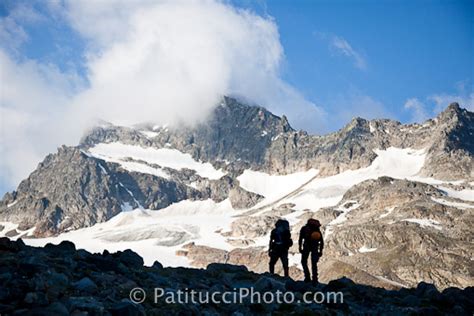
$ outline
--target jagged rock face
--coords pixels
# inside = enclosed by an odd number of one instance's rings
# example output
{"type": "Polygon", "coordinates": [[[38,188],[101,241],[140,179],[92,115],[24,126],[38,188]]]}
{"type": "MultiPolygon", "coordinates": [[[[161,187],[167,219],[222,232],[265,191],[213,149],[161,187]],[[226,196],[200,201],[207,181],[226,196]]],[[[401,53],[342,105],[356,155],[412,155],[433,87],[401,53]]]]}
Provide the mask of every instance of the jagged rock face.
{"type": "Polygon", "coordinates": [[[334,174],[347,169],[355,169],[367,166],[376,156],[374,152],[366,145],[372,140],[372,136],[369,131],[368,122],[362,119],[355,119],[350,124],[340,131],[326,136],[317,136],[309,135],[304,132],[292,132],[279,135],[279,137],[275,139],[267,153],[266,160],[266,168],[274,172],[289,173],[297,171],[306,170],[313,167],[320,170],[320,175],[327,175],[334,174]]]}
{"type": "MultiPolygon", "coordinates": [[[[311,216],[319,219],[327,233],[325,257],[320,260],[321,280],[349,275],[358,282],[391,288],[398,284],[413,286],[422,280],[428,280],[443,288],[453,285],[464,287],[472,283],[472,229],[474,222],[472,203],[448,198],[441,190],[431,185],[405,180],[399,180],[383,177],[358,184],[347,191],[341,201],[333,207],[298,210],[285,199],[298,194],[298,189],[269,204],[259,205],[266,197],[242,188],[238,178],[247,168],[272,174],[285,174],[318,168],[320,178],[347,170],[368,167],[378,155],[373,150],[394,147],[426,150],[426,159],[420,175],[443,180],[465,180],[454,186],[473,189],[474,114],[453,103],[436,118],[421,124],[404,125],[392,120],[365,120],[357,117],[341,130],[325,136],[310,135],[303,131],[294,131],[284,117],[280,118],[259,107],[250,107],[230,98],[225,98],[207,122],[195,126],[176,128],[144,124],[133,128],[104,125],[89,132],[77,147],[63,147],[55,154],[49,155],[28,178],[21,183],[15,192],[6,194],[0,204],[0,220],[20,224],[18,230],[5,233],[9,237],[24,236],[31,227],[36,237],[53,235],[106,221],[126,209],[141,207],[152,210],[159,210],[179,201],[211,199],[217,203],[229,199],[234,210],[243,209],[243,213],[233,219],[229,230],[220,234],[235,249],[225,250],[202,245],[190,244],[181,250],[194,266],[203,267],[212,262],[243,264],[258,272],[267,271],[267,250],[257,242],[267,236],[278,218],[287,216],[292,218],[292,233],[295,244],[289,251],[298,262],[297,237],[300,229],[311,216]],[[90,155],[92,147],[104,143],[120,143],[155,149],[170,148],[189,154],[197,161],[209,163],[226,174],[219,178],[209,179],[194,170],[183,168],[179,170],[128,157],[129,162],[139,163],[150,168],[159,167],[167,176],[128,171],[121,164],[100,159],[90,155]],[[343,215],[347,218],[343,225],[333,223],[343,215]],[[409,219],[425,219],[422,225],[409,219]],[[465,208],[453,204],[465,203],[465,208]]],[[[164,238],[156,244],[174,246],[191,241],[194,234],[165,230],[158,232],[144,232],[140,238],[164,238]]],[[[293,267],[291,276],[301,278],[301,270],[293,267]]],[[[103,240],[129,240],[123,235],[103,240]]]]}
{"type": "MultiPolygon", "coordinates": [[[[121,168],[119,164],[107,162],[90,156],[79,148],[62,146],[56,154],[48,155],[28,179],[24,180],[13,194],[8,193],[0,203],[0,219],[19,224],[18,230],[23,231],[35,228],[34,236],[38,237],[56,235],[67,230],[83,228],[106,221],[125,209],[141,207],[153,210],[165,208],[173,203],[188,199],[195,200],[213,199],[217,203],[229,198],[234,208],[248,208],[259,202],[263,197],[255,193],[246,191],[240,187],[235,179],[225,176],[218,180],[211,180],[200,177],[191,170],[169,170],[172,178],[166,179],[145,173],[129,172],[121,168]],[[196,188],[189,185],[193,182],[196,184],[196,188]]],[[[22,232],[11,231],[10,236],[16,236],[22,232]]]]}
{"type": "Polygon", "coordinates": [[[436,120],[436,127],[433,132],[432,137],[432,145],[429,149],[427,159],[421,174],[437,178],[454,180],[457,179],[474,179],[474,173],[474,113],[461,109],[457,103],[452,103],[444,112],[440,114],[436,120]]]}
{"type": "MultiPolygon", "coordinates": [[[[442,288],[454,285],[465,287],[473,283],[474,270],[472,266],[471,256],[474,250],[471,227],[474,223],[474,203],[470,206],[465,201],[466,208],[458,208],[436,202],[440,201],[447,204],[450,202],[443,192],[430,185],[421,183],[383,177],[376,180],[369,180],[354,187],[347,192],[339,206],[343,205],[349,201],[357,201],[358,207],[347,213],[345,222],[330,227],[332,232],[326,240],[326,254],[328,258],[338,258],[343,262],[377,277],[382,277],[411,287],[421,280],[429,280],[442,288]]],[[[324,268],[334,274],[334,267],[328,266],[324,268]]]]}
{"type": "Polygon", "coordinates": [[[178,128],[145,125],[139,127],[144,131],[157,133],[151,140],[134,129],[120,128],[108,126],[104,128],[96,128],[83,138],[80,144],[84,147],[89,147],[95,144],[119,141],[125,143],[146,146],[164,147],[168,144],[171,147],[190,154],[197,160],[210,161],[229,161],[238,164],[248,164],[256,167],[263,163],[266,151],[275,136],[293,130],[285,117],[281,118],[274,115],[263,108],[245,106],[234,99],[225,97],[221,105],[217,107],[208,121],[193,127],[187,127],[183,126],[178,128]]]}
{"type": "Polygon", "coordinates": [[[320,170],[320,176],[331,175],[368,166],[378,156],[374,153],[374,149],[385,149],[389,147],[421,149],[426,148],[428,155],[422,174],[444,180],[470,179],[474,178],[474,145],[472,140],[474,133],[474,114],[460,107],[456,102],[452,104],[434,120],[429,120],[422,125],[416,124],[403,125],[396,121],[381,119],[369,121],[361,118],[355,118],[342,129],[334,133],[322,136],[310,135],[306,132],[293,130],[284,116],[280,118],[260,107],[248,107],[231,98],[225,98],[223,103],[217,107],[209,121],[194,127],[180,127],[179,129],[167,127],[140,126],[141,130],[156,133],[151,139],[135,129],[110,126],[96,128],[83,138],[80,146],[87,148],[99,143],[120,142],[148,147],[162,148],[168,146],[190,154],[197,160],[208,161],[215,165],[226,168],[233,175],[237,175],[245,168],[283,174],[315,168],[320,170]],[[225,160],[229,164],[221,166],[225,160]]]}
{"type": "MultiPolygon", "coordinates": [[[[48,155],[28,179],[21,182],[17,190],[12,195],[6,196],[0,205],[0,212],[2,219],[20,224],[19,229],[23,230],[36,227],[35,234],[40,235],[54,234],[67,229],[75,229],[91,225],[97,222],[105,221],[121,211],[120,202],[120,196],[125,193],[118,188],[114,186],[114,181],[103,173],[97,161],[90,159],[76,148],[61,147],[57,154],[48,155]]],[[[108,168],[105,164],[101,168],[108,168]]]]}
{"type": "Polygon", "coordinates": [[[62,231],[90,226],[96,223],[105,221],[122,211],[122,206],[126,203],[135,208],[140,204],[152,209],[165,207],[170,204],[193,196],[193,191],[186,186],[148,175],[119,171],[116,165],[89,157],[78,148],[68,147],[61,147],[57,154],[48,155],[45,159],[31,175],[19,185],[18,190],[6,196],[0,205],[0,215],[3,220],[19,223],[19,230],[25,230],[35,227],[35,236],[42,236],[60,233],[62,231]]]}
{"type": "MultiPolygon", "coordinates": [[[[373,180],[367,180],[351,188],[344,196],[342,201],[334,208],[324,208],[314,212],[304,212],[292,229],[292,234],[295,244],[290,250],[290,255],[298,254],[297,241],[299,231],[309,218],[317,218],[321,221],[325,235],[325,253],[319,264],[320,276],[322,281],[326,282],[339,277],[350,275],[356,282],[389,288],[397,288],[401,286],[412,287],[422,280],[432,282],[440,288],[447,288],[451,286],[466,287],[474,283],[474,273],[471,256],[474,251],[472,232],[474,221],[474,203],[449,198],[440,190],[428,184],[384,177],[373,180]],[[342,215],[346,217],[345,221],[332,222],[342,215]],[[461,203],[460,207],[455,207],[456,203],[461,203]]],[[[194,266],[203,267],[212,262],[217,262],[247,265],[252,271],[263,272],[268,270],[268,259],[266,249],[262,247],[252,247],[254,239],[267,235],[280,215],[292,213],[291,208],[269,210],[259,215],[239,217],[232,224],[231,230],[225,233],[237,248],[230,251],[218,250],[214,248],[189,244],[185,254],[194,266]]],[[[294,278],[302,278],[300,269],[291,269],[290,275],[294,278]]],[[[277,272],[282,272],[278,264],[277,272]]]]}
{"type": "Polygon", "coordinates": [[[452,180],[461,179],[472,179],[474,175],[474,147],[473,143],[474,127],[474,113],[461,109],[457,103],[453,103],[434,120],[429,120],[423,125],[414,124],[405,125],[389,120],[375,120],[369,121],[359,118],[353,119],[346,127],[335,133],[324,136],[315,136],[302,132],[290,132],[281,135],[273,141],[266,155],[266,167],[269,171],[285,173],[308,169],[312,167],[320,170],[320,175],[333,175],[345,170],[356,169],[368,166],[376,157],[373,149],[384,149],[389,147],[427,149],[428,155],[422,174],[440,179],[452,180]]]}

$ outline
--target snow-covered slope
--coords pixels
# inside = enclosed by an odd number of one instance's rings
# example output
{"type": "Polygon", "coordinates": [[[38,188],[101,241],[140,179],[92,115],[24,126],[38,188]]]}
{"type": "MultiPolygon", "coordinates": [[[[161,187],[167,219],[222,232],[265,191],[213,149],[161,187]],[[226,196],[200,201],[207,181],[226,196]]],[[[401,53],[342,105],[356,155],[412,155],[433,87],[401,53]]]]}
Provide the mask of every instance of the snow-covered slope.
{"type": "MultiPolygon", "coordinates": [[[[147,264],[151,264],[156,260],[170,266],[188,266],[189,262],[184,257],[176,255],[176,251],[189,242],[227,250],[234,248],[221,233],[229,230],[235,216],[240,215],[250,210],[235,211],[227,200],[217,203],[211,200],[201,201],[192,201],[186,200],[157,211],[137,209],[120,213],[107,222],[98,224],[91,227],[65,233],[57,237],[33,239],[25,239],[28,244],[38,246],[51,242],[58,243],[63,240],[71,240],[79,247],[90,251],[117,250],[131,248],[144,257],[147,264]]],[[[390,148],[376,151],[378,156],[368,168],[347,171],[337,175],[323,178],[317,178],[318,170],[312,170],[281,176],[246,170],[238,179],[244,189],[263,195],[266,199],[253,208],[258,211],[257,215],[280,204],[293,203],[295,212],[284,216],[295,224],[298,217],[307,209],[315,211],[323,207],[338,205],[346,191],[356,184],[368,179],[374,179],[384,175],[399,179],[415,177],[423,165],[425,154],[423,150],[390,148]]],[[[205,164],[194,161],[189,155],[183,154],[175,150],[144,148],[116,143],[98,145],[90,149],[91,154],[99,158],[119,163],[126,168],[132,168],[129,162],[123,160],[127,157],[176,169],[185,168],[193,169],[203,176],[214,178],[222,176],[223,172],[215,169],[209,164],[205,164]]],[[[331,234],[331,225],[340,225],[346,221],[346,214],[357,207],[357,200],[353,205],[343,210],[343,213],[329,224],[326,230],[326,238],[331,234]]],[[[268,235],[255,239],[255,246],[267,244],[268,235]]],[[[0,235],[4,234],[13,227],[11,223],[3,223],[4,228],[0,235]]],[[[148,172],[143,169],[133,169],[139,172],[148,172]]],[[[437,203],[446,203],[440,199],[437,203]]]]}
{"type": "Polygon", "coordinates": [[[228,200],[216,204],[211,200],[204,201],[182,201],[159,211],[154,211],[138,209],[121,213],[104,223],[97,224],[91,227],[64,233],[57,237],[32,239],[24,239],[27,244],[35,246],[42,246],[50,242],[56,244],[64,240],[69,240],[74,242],[78,248],[82,248],[92,252],[101,252],[106,249],[112,251],[132,249],[138,253],[144,258],[145,264],[150,265],[156,260],[167,266],[190,266],[185,257],[176,255],[176,251],[180,249],[183,244],[193,241],[201,245],[207,245],[225,249],[229,249],[229,245],[225,242],[225,238],[216,231],[221,230],[228,230],[233,219],[239,212],[233,210],[228,200]]]}
{"type": "Polygon", "coordinates": [[[209,163],[198,162],[191,157],[191,155],[183,153],[175,149],[163,148],[146,148],[135,145],[124,144],[117,142],[111,143],[100,143],[89,149],[88,152],[92,156],[106,161],[118,163],[126,170],[153,174],[165,178],[169,177],[163,169],[165,167],[177,170],[186,169],[195,170],[197,174],[205,178],[214,179],[219,179],[225,174],[222,170],[217,170],[209,163]]]}
{"type": "MultiPolygon", "coordinates": [[[[94,128],[85,135],[78,146],[63,146],[45,158],[34,172],[0,202],[0,236],[26,239],[27,243],[38,245],[70,239],[80,247],[95,251],[131,248],[143,255],[148,265],[157,259],[165,265],[203,267],[212,262],[228,262],[245,265],[257,272],[266,271],[268,236],[278,218],[288,218],[295,240],[301,226],[312,216],[322,221],[326,240],[326,256],[321,260],[322,276],[328,280],[347,274],[379,287],[381,281],[393,284],[415,284],[422,279],[444,286],[464,286],[473,281],[470,272],[472,245],[468,243],[474,226],[473,153],[474,114],[453,103],[435,119],[419,124],[404,125],[395,121],[354,119],[338,132],[320,136],[292,129],[285,117],[278,117],[261,108],[249,106],[226,97],[208,122],[191,127],[182,126],[170,128],[143,124],[132,127],[105,125],[94,128]],[[436,253],[442,253],[443,261],[437,260],[436,253]]],[[[293,277],[300,278],[300,257],[296,246],[290,250],[293,277]]]]}

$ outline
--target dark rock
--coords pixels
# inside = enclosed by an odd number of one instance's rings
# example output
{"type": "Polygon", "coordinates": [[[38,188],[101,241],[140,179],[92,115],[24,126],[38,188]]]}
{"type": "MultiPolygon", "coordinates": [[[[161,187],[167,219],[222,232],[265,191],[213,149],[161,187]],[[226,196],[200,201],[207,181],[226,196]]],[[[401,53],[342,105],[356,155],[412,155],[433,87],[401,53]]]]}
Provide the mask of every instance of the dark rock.
{"type": "Polygon", "coordinates": [[[295,281],[291,279],[290,279],[285,282],[285,287],[287,291],[298,292],[304,293],[313,289],[312,285],[309,283],[301,281],[295,281]]]}
{"type": "Polygon", "coordinates": [[[68,311],[73,312],[77,310],[87,312],[93,315],[99,315],[103,314],[105,309],[103,303],[100,302],[95,299],[97,298],[91,297],[70,297],[67,301],[68,311]]]}
{"type": "Polygon", "coordinates": [[[436,308],[432,306],[428,307],[423,307],[416,310],[416,314],[418,315],[429,316],[433,316],[444,315],[446,314],[442,312],[436,308]]]}
{"type": "Polygon", "coordinates": [[[157,269],[163,269],[163,265],[159,262],[158,261],[154,261],[153,266],[152,264],[152,268],[157,269]]]}
{"type": "Polygon", "coordinates": [[[119,266],[119,262],[118,262],[111,257],[102,257],[101,255],[97,254],[93,254],[91,255],[86,257],[86,262],[96,267],[96,269],[103,271],[113,271],[118,272],[120,271],[119,266]]]}
{"type": "Polygon", "coordinates": [[[74,244],[74,243],[64,240],[66,241],[62,241],[59,245],[55,248],[61,251],[68,252],[73,252],[77,249],[76,248],[74,244]]]}
{"type": "Polygon", "coordinates": [[[1,237],[0,240],[0,251],[6,251],[17,252],[25,248],[25,245],[21,238],[15,241],[13,241],[6,237],[1,237]]]}
{"type": "Polygon", "coordinates": [[[145,314],[142,307],[141,306],[128,301],[123,301],[125,302],[120,302],[108,309],[112,316],[134,316],[145,315],[145,314]]]}
{"type": "Polygon", "coordinates": [[[49,267],[38,257],[34,256],[24,259],[22,259],[19,263],[21,273],[22,273],[28,276],[31,276],[37,273],[42,272],[48,270],[49,267]]]}
{"type": "Polygon", "coordinates": [[[64,295],[65,291],[69,285],[69,281],[67,276],[65,274],[61,273],[52,272],[48,274],[47,275],[47,282],[46,280],[47,288],[47,295],[50,300],[53,300],[59,297],[64,295]]]}
{"type": "Polygon", "coordinates": [[[49,313],[49,315],[55,315],[60,316],[65,315],[63,316],[69,315],[68,309],[61,303],[59,302],[53,302],[47,309],[47,310],[49,313]]]}
{"type": "Polygon", "coordinates": [[[127,249],[122,252],[117,252],[119,253],[114,254],[114,257],[118,258],[122,263],[128,267],[133,268],[138,268],[143,267],[144,262],[142,257],[133,251],[129,249],[127,249]]]}
{"type": "Polygon", "coordinates": [[[401,303],[405,306],[409,306],[414,307],[419,305],[421,301],[421,299],[416,296],[412,295],[409,295],[405,297],[401,300],[401,303]]]}
{"type": "Polygon", "coordinates": [[[11,314],[15,309],[15,306],[11,305],[4,304],[0,303],[0,314],[5,315],[11,314]]]}
{"type": "Polygon", "coordinates": [[[348,278],[344,277],[339,279],[330,281],[324,288],[325,291],[337,291],[341,289],[351,287],[355,285],[355,283],[351,280],[348,278]]]}
{"type": "Polygon", "coordinates": [[[41,292],[30,292],[28,293],[27,293],[24,299],[24,302],[29,305],[41,306],[45,306],[48,305],[49,302],[45,294],[41,292]]]}
{"type": "Polygon", "coordinates": [[[80,280],[74,283],[73,284],[74,288],[79,291],[85,292],[92,293],[96,292],[97,288],[97,286],[90,278],[86,277],[85,277],[80,280]]]}
{"type": "Polygon", "coordinates": [[[19,233],[16,229],[12,229],[14,230],[11,230],[5,233],[5,236],[8,237],[14,237],[18,235],[19,233]]]}
{"type": "Polygon", "coordinates": [[[428,283],[424,282],[420,282],[417,287],[415,293],[418,296],[425,296],[426,294],[434,292],[438,292],[438,291],[435,285],[428,283]]]}
{"type": "Polygon", "coordinates": [[[262,277],[258,279],[254,286],[255,290],[259,292],[274,291],[278,290],[283,291],[285,290],[285,286],[283,282],[279,282],[277,281],[273,278],[265,276],[262,276],[262,277]]]}
{"type": "Polygon", "coordinates": [[[206,270],[212,272],[227,272],[232,273],[247,272],[248,270],[246,266],[240,265],[233,265],[221,263],[212,263],[207,266],[206,270]]]}
{"type": "MultiPolygon", "coordinates": [[[[0,302],[4,301],[9,297],[10,293],[9,289],[5,286],[1,286],[3,287],[0,287],[0,302]]],[[[1,284],[5,284],[7,283],[3,283],[1,284]]]]}

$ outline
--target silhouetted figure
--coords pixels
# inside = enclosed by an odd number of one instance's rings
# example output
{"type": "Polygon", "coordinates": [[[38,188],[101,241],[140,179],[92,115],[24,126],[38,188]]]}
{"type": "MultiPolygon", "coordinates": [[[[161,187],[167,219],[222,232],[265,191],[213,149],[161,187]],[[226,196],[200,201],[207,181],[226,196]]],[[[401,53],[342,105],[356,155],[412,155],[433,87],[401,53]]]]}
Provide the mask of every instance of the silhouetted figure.
{"type": "Polygon", "coordinates": [[[276,262],[280,259],[282,263],[284,271],[284,276],[289,277],[288,255],[288,250],[293,244],[290,231],[289,222],[281,219],[276,222],[275,227],[271,232],[270,238],[269,251],[270,260],[269,265],[269,269],[270,273],[274,274],[274,269],[276,262]]]}
{"type": "Polygon", "coordinates": [[[308,266],[308,258],[311,253],[312,275],[312,281],[315,286],[318,282],[318,272],[317,263],[322,255],[323,251],[324,243],[321,231],[320,230],[321,225],[319,221],[315,219],[309,219],[306,225],[301,228],[299,239],[299,250],[302,255],[301,262],[303,267],[305,279],[303,280],[306,282],[310,282],[311,278],[308,266]]]}

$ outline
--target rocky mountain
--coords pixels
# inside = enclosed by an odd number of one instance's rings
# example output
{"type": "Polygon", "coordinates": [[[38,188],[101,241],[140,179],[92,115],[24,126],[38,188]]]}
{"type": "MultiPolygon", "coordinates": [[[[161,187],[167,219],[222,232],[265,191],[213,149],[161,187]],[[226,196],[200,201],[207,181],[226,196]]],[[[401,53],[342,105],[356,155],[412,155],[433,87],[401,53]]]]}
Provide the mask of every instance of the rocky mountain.
{"type": "MultiPolygon", "coordinates": [[[[413,287],[422,281],[431,282],[441,289],[452,286],[466,287],[474,284],[473,258],[474,172],[474,114],[454,103],[436,117],[421,124],[406,125],[387,119],[367,120],[357,117],[336,133],[320,136],[293,129],[284,116],[279,117],[260,107],[247,105],[226,96],[207,121],[194,126],[166,127],[148,123],[126,128],[105,123],[88,132],[77,147],[60,147],[58,152],[47,156],[27,179],[23,180],[14,192],[7,193],[0,202],[0,236],[22,238],[33,246],[70,239],[90,251],[133,249],[143,255],[148,265],[157,259],[169,266],[205,267],[214,262],[245,265],[255,272],[266,272],[268,257],[266,253],[269,233],[278,217],[290,220],[294,240],[308,218],[315,217],[322,221],[326,243],[325,255],[320,262],[321,279],[326,282],[346,275],[360,283],[388,288],[413,287]]],[[[300,279],[302,272],[295,246],[291,251],[291,276],[300,279]]]]}
{"type": "Polygon", "coordinates": [[[434,285],[422,282],[412,289],[388,290],[357,284],[345,277],[315,287],[303,282],[267,274],[258,274],[248,271],[245,266],[212,263],[204,269],[174,268],[165,268],[157,261],[150,267],[144,267],[142,257],[130,250],[113,253],[106,252],[93,254],[83,250],[76,250],[75,245],[69,242],[63,242],[58,245],[48,244],[43,248],[28,247],[21,240],[11,241],[7,238],[0,238],[0,279],[3,285],[0,289],[0,314],[5,315],[202,315],[312,315],[316,314],[361,315],[373,314],[456,315],[472,315],[474,287],[463,289],[451,287],[439,292],[434,285]],[[231,303],[222,304],[213,303],[212,296],[217,303],[225,292],[232,293],[225,298],[231,303]],[[135,299],[137,303],[132,303],[131,299],[135,299]]]}

